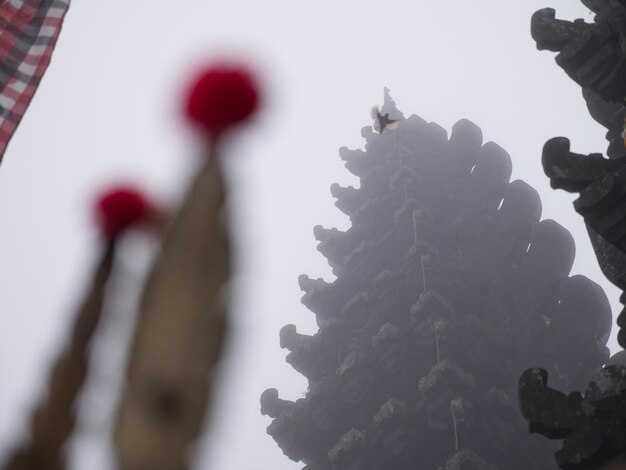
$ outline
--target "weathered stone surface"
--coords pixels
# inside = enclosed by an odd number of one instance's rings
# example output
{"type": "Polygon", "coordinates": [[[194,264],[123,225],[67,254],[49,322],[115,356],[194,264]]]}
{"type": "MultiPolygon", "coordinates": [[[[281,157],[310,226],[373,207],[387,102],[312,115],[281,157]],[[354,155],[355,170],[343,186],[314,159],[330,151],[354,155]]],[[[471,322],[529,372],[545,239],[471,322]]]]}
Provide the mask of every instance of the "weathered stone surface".
{"type": "Polygon", "coordinates": [[[587,23],[581,19],[572,22],[556,19],[554,9],[548,8],[537,11],[531,21],[531,33],[539,48],[557,52],[556,62],[572,79],[581,86],[589,111],[593,118],[608,129],[607,136],[609,143],[607,154],[610,158],[619,158],[626,157],[626,153],[621,136],[624,118],[624,98],[626,98],[626,38],[624,34],[625,29],[626,7],[623,1],[613,0],[588,0],[584,2],[595,14],[593,23],[587,23]]]}
{"type": "Polygon", "coordinates": [[[540,369],[532,369],[525,372],[520,378],[519,389],[521,410],[529,424],[531,432],[538,432],[551,439],[564,439],[563,446],[556,454],[558,464],[560,468],[573,470],[592,469],[611,461],[618,457],[626,446],[626,367],[619,365],[609,365],[600,369],[592,378],[583,396],[576,392],[566,395],[547,386],[548,376],[547,371],[540,369]]]}
{"type": "Polygon", "coordinates": [[[578,213],[582,215],[589,230],[591,240],[600,266],[607,278],[623,290],[626,286],[626,159],[612,160],[604,159],[599,153],[587,156],[576,154],[570,151],[570,143],[567,138],[558,137],[549,140],[544,146],[542,160],[545,173],[550,179],[552,187],[580,193],[580,197],[574,202],[574,207],[578,213]]]}
{"type": "Polygon", "coordinates": [[[468,449],[461,449],[449,459],[443,467],[439,467],[439,470],[465,470],[469,468],[476,470],[498,470],[494,466],[487,463],[472,451],[468,449]]]}

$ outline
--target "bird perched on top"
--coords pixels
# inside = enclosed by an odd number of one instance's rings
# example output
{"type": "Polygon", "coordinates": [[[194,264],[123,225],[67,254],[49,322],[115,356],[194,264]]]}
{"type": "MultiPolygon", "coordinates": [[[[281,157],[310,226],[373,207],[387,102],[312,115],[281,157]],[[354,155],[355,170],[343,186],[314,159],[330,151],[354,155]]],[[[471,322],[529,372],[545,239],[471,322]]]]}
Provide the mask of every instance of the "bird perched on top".
{"type": "Polygon", "coordinates": [[[396,119],[389,119],[389,113],[381,114],[381,113],[378,107],[372,107],[371,115],[374,120],[373,126],[374,130],[380,134],[384,134],[387,130],[391,130],[396,128],[400,125],[400,120],[396,119]]]}

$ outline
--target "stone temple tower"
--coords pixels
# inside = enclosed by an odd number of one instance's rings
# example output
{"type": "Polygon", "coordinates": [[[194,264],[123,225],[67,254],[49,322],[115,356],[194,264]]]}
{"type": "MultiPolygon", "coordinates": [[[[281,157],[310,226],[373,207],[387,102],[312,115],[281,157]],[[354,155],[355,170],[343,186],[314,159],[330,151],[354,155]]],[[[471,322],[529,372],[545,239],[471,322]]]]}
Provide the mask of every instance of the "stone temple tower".
{"type": "Polygon", "coordinates": [[[267,430],[289,459],[302,463],[304,470],[450,470],[455,469],[510,470],[555,469],[553,443],[530,433],[518,409],[517,385],[520,374],[530,367],[544,367],[561,390],[577,389],[608,359],[607,341],[611,327],[611,310],[602,288],[582,275],[569,276],[576,248],[569,232],[553,220],[541,220],[541,203],[537,192],[523,181],[510,181],[512,164],[506,151],[493,142],[483,143],[481,129],[465,119],[455,124],[449,137],[444,129],[415,115],[405,118],[386,92],[382,114],[401,121],[397,128],[377,133],[370,127],[363,128],[364,150],[339,149],[346,168],[360,179],[360,188],[330,186],[338,208],[350,217],[352,227],[346,231],[314,227],[319,251],[326,257],[337,279],[332,282],[301,276],[302,302],[315,316],[319,330],[312,336],[299,334],[293,324],[280,330],[280,346],[289,351],[286,361],[309,380],[306,395],[295,402],[280,399],[277,389],[266,390],[261,397],[261,412],[273,419],[267,430]]]}

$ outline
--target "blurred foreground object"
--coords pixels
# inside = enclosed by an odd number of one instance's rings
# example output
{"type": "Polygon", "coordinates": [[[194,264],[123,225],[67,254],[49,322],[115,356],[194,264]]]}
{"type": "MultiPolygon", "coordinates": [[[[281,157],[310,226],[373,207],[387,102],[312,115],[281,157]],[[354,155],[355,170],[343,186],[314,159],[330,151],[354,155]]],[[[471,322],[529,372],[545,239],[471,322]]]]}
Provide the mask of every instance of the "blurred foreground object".
{"type": "MultiPolygon", "coordinates": [[[[626,287],[626,150],[624,144],[626,81],[626,0],[581,0],[595,14],[593,24],[579,19],[572,22],[555,19],[555,10],[548,8],[536,12],[532,17],[531,32],[539,48],[557,52],[556,61],[571,78],[581,86],[589,111],[593,118],[608,129],[606,137],[609,142],[606,159],[600,154],[581,155],[571,152],[569,139],[560,136],[548,140],[543,147],[542,163],[552,187],[580,194],[574,203],[575,210],[583,217],[599,264],[606,277],[623,291],[626,287]]],[[[555,454],[558,467],[565,470],[626,469],[626,352],[620,351],[586,379],[583,392],[572,392],[567,395],[547,385],[549,379],[554,382],[560,378],[560,371],[551,372],[538,368],[529,369],[521,375],[519,382],[520,407],[530,429],[549,438],[562,440],[562,447],[555,454]]],[[[626,307],[616,320],[619,327],[618,342],[622,348],[626,347],[626,307]]],[[[572,354],[585,343],[583,336],[571,337],[572,354]]],[[[622,304],[626,304],[626,293],[619,298],[622,304]]],[[[570,317],[569,306],[562,315],[570,317]]],[[[588,317],[595,315],[592,309],[588,309],[588,317]]]]}
{"type": "Polygon", "coordinates": [[[65,14],[70,4],[70,0],[0,0],[0,161],[13,134],[24,114],[47,68],[61,28],[65,14]]]}
{"type": "Polygon", "coordinates": [[[224,210],[226,191],[217,152],[219,140],[223,133],[248,118],[256,110],[257,98],[256,86],[246,71],[209,68],[201,73],[189,90],[186,106],[187,114],[206,135],[209,148],[207,158],[190,187],[179,210],[167,231],[143,293],[136,332],[131,347],[127,383],[122,399],[114,439],[121,470],[181,470],[188,467],[190,446],[201,431],[226,332],[226,319],[227,286],[230,270],[229,242],[224,210]]]}
{"type": "MultiPolygon", "coordinates": [[[[187,468],[191,444],[201,431],[226,331],[226,290],[230,272],[230,261],[227,225],[224,214],[226,192],[218,155],[218,145],[224,133],[247,119],[256,110],[258,99],[256,84],[244,69],[206,69],[189,90],[186,105],[187,116],[200,125],[207,143],[207,157],[194,179],[181,206],[164,234],[161,246],[145,285],[134,337],[130,349],[127,382],[123,391],[114,436],[118,463],[121,470],[175,470],[187,468]]],[[[147,225],[161,225],[161,214],[148,199],[132,187],[118,186],[102,196],[95,205],[95,217],[106,246],[91,287],[76,321],[68,350],[55,363],[49,385],[49,393],[37,408],[32,419],[30,441],[8,458],[6,470],[61,470],[65,468],[64,448],[74,427],[76,399],[88,374],[88,348],[95,334],[106,298],[107,285],[114,270],[117,241],[127,229],[147,225]]]]}
{"type": "Polygon", "coordinates": [[[155,222],[157,218],[157,211],[149,201],[142,193],[131,187],[123,186],[114,188],[107,193],[98,200],[96,206],[96,218],[104,237],[111,238],[117,237],[120,233],[134,225],[149,221],[155,222]]]}
{"type": "Polygon", "coordinates": [[[149,207],[148,200],[139,192],[131,188],[113,188],[98,200],[95,208],[98,221],[102,230],[104,249],[95,271],[89,291],[77,315],[67,349],[61,355],[54,364],[46,395],[36,409],[31,420],[29,441],[9,458],[5,470],[60,470],[65,468],[64,448],[74,428],[76,400],[87,375],[89,359],[89,347],[102,315],[106,290],[113,268],[116,252],[117,241],[124,230],[145,221],[148,211],[137,211],[137,202],[142,201],[142,207],[149,207]]]}
{"type": "Polygon", "coordinates": [[[207,133],[212,140],[220,136],[222,132],[245,121],[257,110],[259,99],[257,86],[252,76],[248,70],[240,67],[224,65],[213,65],[198,72],[188,91],[185,110],[189,120],[203,131],[207,133]]]}

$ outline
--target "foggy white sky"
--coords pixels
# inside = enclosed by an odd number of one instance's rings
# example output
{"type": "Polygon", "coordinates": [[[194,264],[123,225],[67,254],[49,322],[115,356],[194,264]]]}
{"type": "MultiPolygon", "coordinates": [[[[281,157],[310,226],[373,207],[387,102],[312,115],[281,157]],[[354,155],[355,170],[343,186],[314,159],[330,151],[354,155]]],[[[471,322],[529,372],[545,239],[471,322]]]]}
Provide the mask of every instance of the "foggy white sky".
{"type": "MultiPolygon", "coordinates": [[[[571,195],[551,190],[540,166],[541,147],[548,138],[559,135],[570,136],[574,152],[605,151],[604,130],[589,117],[578,87],[554,63],[552,53],[536,51],[529,33],[530,16],[536,9],[552,5],[560,18],[590,17],[587,9],[574,0],[386,1],[357,0],[301,2],[297,1],[125,0],[91,1],[73,0],[51,65],[0,167],[0,426],[0,450],[3,454],[25,428],[24,418],[44,383],[48,364],[60,344],[97,252],[98,242],[89,211],[91,198],[105,184],[116,181],[138,181],[163,202],[175,201],[197,159],[198,142],[179,120],[179,92],[191,65],[205,59],[233,56],[254,65],[263,79],[266,106],[256,122],[229,145],[231,205],[238,255],[232,335],[218,401],[214,403],[212,426],[200,444],[197,468],[294,470],[304,465],[290,462],[264,430],[271,420],[259,414],[259,396],[265,388],[278,387],[283,398],[297,399],[305,389],[305,380],[285,364],[277,331],[286,323],[296,323],[300,332],[315,332],[313,317],[300,303],[297,275],[332,278],[325,260],[315,249],[312,226],[348,228],[347,218],[336,209],[328,187],[335,181],[347,186],[356,182],[339,160],[338,147],[362,148],[361,127],[370,124],[369,108],[381,103],[383,86],[389,86],[397,103],[407,116],[414,113],[449,130],[458,119],[469,118],[483,129],[484,141],[494,140],[512,155],[514,179],[523,179],[541,193],[544,218],[554,218],[573,233],[578,250],[573,272],[586,274],[605,288],[617,316],[619,294],[599,272],[580,217],[573,212],[571,195]]],[[[85,437],[74,446],[74,468],[105,469],[110,467],[101,441],[108,430],[97,409],[106,409],[106,394],[95,391],[86,402],[95,415],[84,427],[85,437]]],[[[126,252],[141,251],[141,240],[135,237],[126,252]]],[[[129,263],[126,277],[132,280],[140,263],[129,263]]],[[[100,377],[115,382],[116,369],[100,377]]]]}

